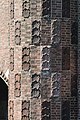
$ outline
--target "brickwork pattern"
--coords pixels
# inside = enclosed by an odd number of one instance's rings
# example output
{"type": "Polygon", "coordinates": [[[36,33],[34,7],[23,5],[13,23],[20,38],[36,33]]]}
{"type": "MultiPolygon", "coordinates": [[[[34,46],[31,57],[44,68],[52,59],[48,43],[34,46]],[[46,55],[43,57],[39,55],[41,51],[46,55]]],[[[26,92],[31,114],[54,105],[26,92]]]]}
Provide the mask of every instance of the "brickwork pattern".
{"type": "Polygon", "coordinates": [[[77,6],[77,0],[20,0],[6,0],[0,1],[0,15],[1,19],[0,24],[0,41],[1,39],[0,46],[0,76],[8,86],[9,93],[8,94],[8,120],[67,120],[80,120],[80,106],[79,73],[80,63],[79,59],[80,55],[80,42],[79,44],[80,35],[79,31],[80,27],[79,28],[80,17],[76,18],[80,12],[80,10],[76,9],[80,7],[80,5],[77,6]],[[77,102],[79,106],[79,110],[77,110],[77,102]],[[79,99],[77,101],[77,94],[79,99]],[[76,118],[78,113],[78,119],[76,118]],[[66,113],[63,111],[67,111],[66,113]],[[78,56],[77,54],[78,51],[78,56]],[[77,93],[78,90],[78,94],[77,93]]]}

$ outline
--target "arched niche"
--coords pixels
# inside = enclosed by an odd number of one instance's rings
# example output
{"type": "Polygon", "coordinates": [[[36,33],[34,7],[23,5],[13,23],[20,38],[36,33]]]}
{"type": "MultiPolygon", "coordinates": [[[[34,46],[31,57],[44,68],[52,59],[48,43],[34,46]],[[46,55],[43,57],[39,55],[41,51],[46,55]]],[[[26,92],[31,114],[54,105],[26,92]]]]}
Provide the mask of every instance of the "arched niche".
{"type": "Polygon", "coordinates": [[[8,120],[8,86],[7,85],[1,77],[0,78],[0,120],[8,120]]]}

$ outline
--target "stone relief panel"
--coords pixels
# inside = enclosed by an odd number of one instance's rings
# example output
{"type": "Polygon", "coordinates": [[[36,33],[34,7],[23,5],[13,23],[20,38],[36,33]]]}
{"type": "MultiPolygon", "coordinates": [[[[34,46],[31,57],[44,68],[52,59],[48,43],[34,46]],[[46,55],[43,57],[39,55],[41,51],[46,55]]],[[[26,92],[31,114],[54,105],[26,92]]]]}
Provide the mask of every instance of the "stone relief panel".
{"type": "Polygon", "coordinates": [[[37,45],[39,45],[41,40],[40,29],[41,24],[40,21],[35,20],[35,21],[32,22],[32,44],[37,45]]]}
{"type": "Polygon", "coordinates": [[[60,94],[60,87],[61,75],[60,73],[53,73],[51,77],[51,86],[52,88],[51,93],[53,98],[59,98],[60,94]]]}
{"type": "Polygon", "coordinates": [[[23,100],[22,103],[22,119],[20,120],[30,120],[30,101],[23,100]]]}
{"type": "Polygon", "coordinates": [[[50,18],[51,16],[51,0],[42,0],[42,17],[46,19],[50,18]]]}
{"type": "Polygon", "coordinates": [[[16,74],[15,77],[15,97],[20,97],[21,95],[21,75],[20,74],[16,74]]]}
{"type": "Polygon", "coordinates": [[[30,67],[30,48],[24,47],[22,50],[22,69],[25,71],[29,71],[30,67]]]}
{"type": "Polygon", "coordinates": [[[60,41],[60,21],[56,19],[54,19],[53,21],[52,19],[51,26],[51,40],[53,45],[59,45],[60,41]]]}
{"type": "Polygon", "coordinates": [[[42,79],[44,77],[45,78],[50,77],[50,46],[46,46],[42,48],[42,64],[41,69],[42,67],[41,74],[42,79]]]}
{"type": "Polygon", "coordinates": [[[14,101],[10,100],[9,103],[9,114],[10,116],[9,115],[10,120],[14,120],[14,101]]]}
{"type": "Polygon", "coordinates": [[[21,22],[20,21],[16,21],[15,24],[15,43],[16,45],[20,45],[21,43],[21,22]]]}
{"type": "Polygon", "coordinates": [[[13,19],[14,17],[14,0],[11,0],[10,7],[10,18],[13,19]]]}
{"type": "Polygon", "coordinates": [[[38,4],[37,0],[33,1],[34,0],[30,0],[30,9],[31,17],[32,19],[35,15],[36,18],[37,14],[37,2],[38,4]]]}
{"type": "Polygon", "coordinates": [[[40,96],[40,76],[37,74],[33,74],[32,77],[32,84],[31,85],[32,89],[31,94],[32,98],[39,98],[40,96]]]}
{"type": "Polygon", "coordinates": [[[30,0],[23,0],[22,7],[22,16],[25,18],[29,18],[30,14],[30,0]]]}
{"type": "Polygon", "coordinates": [[[14,69],[14,48],[11,48],[10,51],[10,70],[13,71],[14,69]]]}

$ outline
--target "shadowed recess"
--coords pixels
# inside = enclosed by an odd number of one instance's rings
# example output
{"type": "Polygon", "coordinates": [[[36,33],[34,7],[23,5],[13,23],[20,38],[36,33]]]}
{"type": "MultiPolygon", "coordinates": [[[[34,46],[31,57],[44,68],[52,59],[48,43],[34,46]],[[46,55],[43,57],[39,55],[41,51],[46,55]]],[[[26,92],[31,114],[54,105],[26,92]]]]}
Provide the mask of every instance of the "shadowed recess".
{"type": "Polygon", "coordinates": [[[8,87],[6,83],[0,78],[0,120],[8,120],[8,87]]]}

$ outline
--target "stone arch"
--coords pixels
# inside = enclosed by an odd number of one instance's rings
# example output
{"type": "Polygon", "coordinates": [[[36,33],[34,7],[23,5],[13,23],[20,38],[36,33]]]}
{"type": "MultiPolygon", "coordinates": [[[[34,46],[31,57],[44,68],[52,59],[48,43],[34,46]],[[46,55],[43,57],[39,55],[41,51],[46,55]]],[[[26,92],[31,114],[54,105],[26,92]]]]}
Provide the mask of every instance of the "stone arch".
{"type": "Polygon", "coordinates": [[[0,77],[0,120],[8,120],[8,86],[6,82],[4,82],[6,81],[1,78],[3,77],[0,77]]]}
{"type": "Polygon", "coordinates": [[[2,72],[0,72],[0,78],[5,82],[7,86],[9,85],[8,80],[4,73],[2,72]]]}

